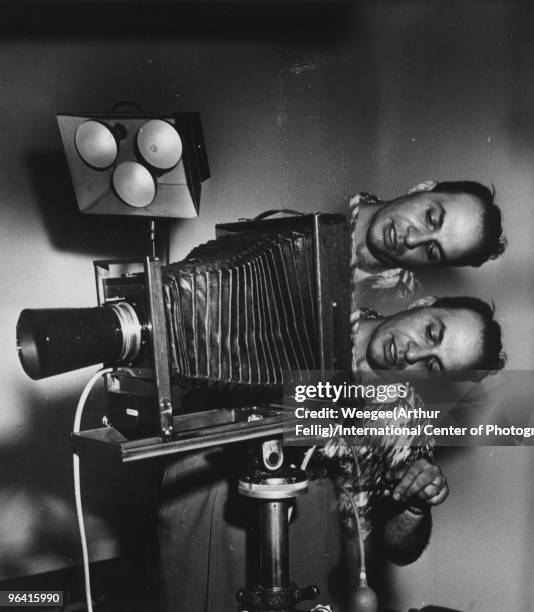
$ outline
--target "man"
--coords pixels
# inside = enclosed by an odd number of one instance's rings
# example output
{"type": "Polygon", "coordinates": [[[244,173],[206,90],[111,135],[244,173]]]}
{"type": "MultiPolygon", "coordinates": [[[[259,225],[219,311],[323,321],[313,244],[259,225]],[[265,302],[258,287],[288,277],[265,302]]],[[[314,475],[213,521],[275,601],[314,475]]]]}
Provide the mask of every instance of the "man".
{"type": "MultiPolygon", "coordinates": [[[[430,438],[377,436],[358,440],[336,439],[329,441],[319,454],[319,465],[324,464],[338,491],[338,510],[343,536],[339,540],[344,561],[341,582],[344,588],[330,590],[337,603],[344,603],[357,583],[361,559],[360,552],[364,546],[372,553],[370,583],[379,592],[384,558],[401,565],[413,562],[419,557],[429,541],[431,530],[431,507],[443,503],[448,495],[447,479],[432,461],[433,442],[430,438]]],[[[500,327],[493,317],[493,311],[488,304],[472,297],[424,298],[411,308],[386,317],[367,311],[356,311],[353,316],[353,367],[355,374],[388,375],[399,383],[413,375],[449,378],[460,372],[470,378],[478,379],[504,366],[500,327]]],[[[421,423],[416,419],[407,418],[405,423],[394,418],[377,422],[373,419],[357,425],[404,427],[408,430],[421,423]]],[[[412,391],[403,402],[406,414],[414,414],[414,409],[422,407],[422,400],[412,391]]],[[[311,496],[316,497],[325,485],[319,481],[310,488],[311,496]]],[[[332,575],[333,569],[324,568],[332,575]]]]}
{"type": "Polygon", "coordinates": [[[470,181],[440,182],[428,181],[411,188],[406,195],[385,202],[372,195],[363,193],[352,198],[350,203],[352,232],[351,266],[353,281],[359,283],[359,303],[368,305],[370,295],[375,289],[387,290],[388,297],[412,300],[419,288],[413,270],[449,266],[477,266],[502,254],[507,243],[502,234],[501,212],[494,202],[494,192],[478,182],[470,181]]]}
{"type": "Polygon", "coordinates": [[[353,371],[400,371],[414,373],[427,373],[434,376],[457,372],[477,373],[476,379],[502,368],[505,360],[502,350],[501,331],[499,324],[493,319],[493,309],[486,303],[474,297],[458,297],[438,298],[428,297],[415,302],[413,307],[386,317],[367,311],[356,310],[352,316],[353,358],[353,371]]]}
{"type": "MultiPolygon", "coordinates": [[[[329,471],[342,493],[339,498],[339,514],[346,537],[342,538],[345,561],[345,583],[355,587],[360,559],[358,540],[366,541],[368,549],[378,556],[402,565],[412,562],[418,558],[428,542],[431,530],[430,507],[443,503],[448,495],[448,485],[445,477],[432,461],[433,440],[426,438],[392,439],[377,437],[353,442],[342,439],[330,441],[322,451],[323,460],[329,463],[329,471]]],[[[503,367],[505,359],[502,346],[500,325],[494,320],[492,307],[480,300],[470,297],[424,298],[408,309],[386,317],[367,311],[353,312],[353,369],[359,372],[394,375],[402,382],[412,374],[446,378],[460,372],[476,380],[503,367]]],[[[413,390],[404,402],[407,414],[423,404],[413,390]]],[[[417,422],[401,423],[394,419],[379,425],[412,426],[417,422]]],[[[377,425],[371,421],[367,425],[377,425]]]]}
{"type": "MultiPolygon", "coordinates": [[[[448,494],[447,482],[440,469],[431,462],[431,440],[391,439],[361,440],[357,447],[343,440],[333,440],[315,458],[309,492],[298,500],[296,516],[290,531],[291,576],[298,585],[318,582],[323,594],[320,602],[342,601],[357,580],[358,538],[379,541],[371,548],[382,551],[391,561],[404,565],[417,559],[428,542],[431,527],[430,508],[443,502],[448,494]],[[354,518],[353,505],[346,496],[352,496],[358,510],[358,519],[354,518]],[[338,571],[341,558],[349,571],[338,571]]],[[[235,448],[189,455],[167,466],[160,509],[160,531],[162,579],[162,612],[196,610],[208,612],[227,612],[234,609],[235,591],[250,582],[250,571],[256,554],[247,543],[245,524],[254,507],[231,492],[243,463],[243,448],[235,448]]],[[[353,326],[356,364],[364,370],[400,372],[404,376],[409,371],[442,374],[459,370],[496,370],[503,366],[500,326],[494,321],[491,307],[475,298],[442,298],[428,300],[390,317],[360,316],[353,326]]],[[[414,408],[419,399],[412,393],[406,401],[414,408]]]]}

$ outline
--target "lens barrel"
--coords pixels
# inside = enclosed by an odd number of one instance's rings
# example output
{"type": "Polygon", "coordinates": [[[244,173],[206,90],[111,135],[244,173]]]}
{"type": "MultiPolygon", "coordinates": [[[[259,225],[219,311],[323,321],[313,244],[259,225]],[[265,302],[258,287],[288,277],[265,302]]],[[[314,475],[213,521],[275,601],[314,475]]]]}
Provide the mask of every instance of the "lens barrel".
{"type": "Polygon", "coordinates": [[[127,301],[100,307],[87,308],[26,309],[21,312],[17,325],[17,348],[20,360],[24,370],[32,379],[36,380],[99,363],[111,363],[129,361],[137,355],[141,346],[141,335],[142,327],[134,309],[127,301]]]}

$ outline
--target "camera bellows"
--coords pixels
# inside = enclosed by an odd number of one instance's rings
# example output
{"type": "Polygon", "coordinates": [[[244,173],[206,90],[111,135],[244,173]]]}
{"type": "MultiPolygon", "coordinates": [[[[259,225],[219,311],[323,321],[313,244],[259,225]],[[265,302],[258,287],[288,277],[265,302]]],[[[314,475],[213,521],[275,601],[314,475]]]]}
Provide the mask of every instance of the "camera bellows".
{"type": "Polygon", "coordinates": [[[286,231],[278,234],[244,233],[224,236],[195,248],[183,262],[168,266],[164,269],[163,282],[173,370],[187,377],[248,385],[281,385],[283,371],[318,369],[317,350],[316,295],[313,256],[313,231],[286,231]]]}

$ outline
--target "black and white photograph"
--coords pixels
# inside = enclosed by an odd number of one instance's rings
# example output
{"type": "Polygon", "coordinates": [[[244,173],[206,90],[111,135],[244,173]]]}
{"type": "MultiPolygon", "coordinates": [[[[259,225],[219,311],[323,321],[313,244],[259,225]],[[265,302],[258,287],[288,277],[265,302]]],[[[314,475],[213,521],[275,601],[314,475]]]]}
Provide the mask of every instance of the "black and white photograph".
{"type": "Polygon", "coordinates": [[[63,612],[525,612],[534,611],[534,542],[530,534],[534,515],[534,349],[534,6],[520,0],[154,0],[5,0],[0,24],[1,270],[0,433],[0,609],[63,612]]]}

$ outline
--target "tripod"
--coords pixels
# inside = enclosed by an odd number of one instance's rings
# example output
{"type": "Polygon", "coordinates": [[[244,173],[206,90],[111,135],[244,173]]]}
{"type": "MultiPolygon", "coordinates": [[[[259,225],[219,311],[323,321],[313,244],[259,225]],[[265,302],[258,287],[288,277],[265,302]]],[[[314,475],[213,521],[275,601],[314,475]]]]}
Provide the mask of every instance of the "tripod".
{"type": "Polygon", "coordinates": [[[259,564],[260,572],[259,583],[251,588],[242,588],[236,596],[243,612],[296,612],[295,605],[302,601],[315,599],[319,594],[319,589],[315,586],[308,586],[302,589],[290,581],[289,562],[289,541],[288,514],[291,500],[301,493],[307,490],[308,482],[304,472],[294,467],[282,467],[283,453],[280,441],[270,440],[262,444],[262,454],[261,467],[239,480],[239,493],[258,501],[259,521],[259,564]]]}

